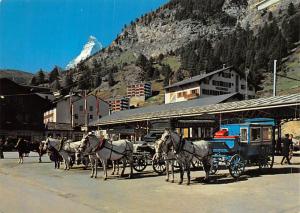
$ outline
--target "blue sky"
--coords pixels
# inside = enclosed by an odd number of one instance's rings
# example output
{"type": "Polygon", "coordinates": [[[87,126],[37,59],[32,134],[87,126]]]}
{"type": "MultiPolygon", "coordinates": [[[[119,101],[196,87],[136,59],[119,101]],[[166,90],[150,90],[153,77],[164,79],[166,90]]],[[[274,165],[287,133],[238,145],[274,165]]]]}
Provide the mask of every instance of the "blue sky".
{"type": "Polygon", "coordinates": [[[124,25],[145,13],[154,10],[169,0],[0,0],[0,69],[18,69],[35,73],[41,68],[47,71],[51,71],[55,65],[64,67],[75,57],[79,54],[84,44],[87,42],[90,35],[94,36],[105,46],[109,45],[121,31],[124,25]]]}

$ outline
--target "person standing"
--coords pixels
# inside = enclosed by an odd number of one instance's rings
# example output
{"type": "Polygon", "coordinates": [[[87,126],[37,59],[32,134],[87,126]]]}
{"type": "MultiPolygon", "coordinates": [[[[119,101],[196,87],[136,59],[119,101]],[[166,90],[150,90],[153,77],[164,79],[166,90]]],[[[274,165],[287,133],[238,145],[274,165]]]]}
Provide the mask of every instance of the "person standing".
{"type": "Polygon", "coordinates": [[[289,155],[291,143],[291,141],[289,137],[289,134],[285,134],[285,138],[283,140],[283,148],[282,152],[283,156],[281,163],[282,166],[284,161],[286,159],[289,165],[291,164],[289,159],[289,155]]]}
{"type": "Polygon", "coordinates": [[[3,153],[4,149],[4,145],[5,143],[3,138],[0,138],[0,159],[4,159],[4,154],[3,153]]]}

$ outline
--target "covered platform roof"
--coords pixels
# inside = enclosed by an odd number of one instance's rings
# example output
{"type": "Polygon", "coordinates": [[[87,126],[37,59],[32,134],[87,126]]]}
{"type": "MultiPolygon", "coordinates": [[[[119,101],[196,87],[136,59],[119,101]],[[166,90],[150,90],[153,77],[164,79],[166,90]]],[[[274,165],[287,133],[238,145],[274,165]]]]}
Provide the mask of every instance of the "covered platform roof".
{"type": "Polygon", "coordinates": [[[205,115],[222,115],[222,118],[226,118],[239,116],[244,117],[269,117],[279,119],[284,119],[292,117],[299,118],[300,116],[300,94],[296,94],[255,99],[222,103],[234,94],[228,94],[226,95],[217,96],[210,98],[204,98],[196,99],[191,101],[179,102],[171,104],[160,105],[136,109],[117,112],[109,116],[104,117],[95,122],[90,124],[92,126],[103,126],[108,125],[144,121],[164,119],[186,118],[205,115]]]}

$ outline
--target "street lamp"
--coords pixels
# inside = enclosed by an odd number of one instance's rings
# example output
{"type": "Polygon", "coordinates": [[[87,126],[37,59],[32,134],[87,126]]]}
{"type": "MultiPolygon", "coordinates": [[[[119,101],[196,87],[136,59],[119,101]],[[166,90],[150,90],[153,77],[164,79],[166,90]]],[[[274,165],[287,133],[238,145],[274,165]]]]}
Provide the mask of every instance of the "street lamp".
{"type": "Polygon", "coordinates": [[[245,99],[248,100],[248,79],[247,81],[250,70],[247,68],[245,70],[246,82],[246,88],[245,99]]]}

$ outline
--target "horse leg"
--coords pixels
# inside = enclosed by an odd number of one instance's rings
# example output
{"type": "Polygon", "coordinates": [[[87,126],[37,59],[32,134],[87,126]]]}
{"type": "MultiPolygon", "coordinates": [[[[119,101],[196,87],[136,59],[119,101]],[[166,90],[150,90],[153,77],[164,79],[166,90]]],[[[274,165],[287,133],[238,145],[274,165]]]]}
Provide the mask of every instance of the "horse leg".
{"type": "Polygon", "coordinates": [[[178,184],[182,184],[183,180],[184,170],[183,165],[180,164],[182,163],[177,163],[179,164],[180,174],[180,179],[178,184]]]}
{"type": "Polygon", "coordinates": [[[94,178],[97,178],[97,168],[98,166],[97,165],[98,161],[97,163],[97,159],[95,156],[94,161],[94,167],[95,173],[94,178]]]}
{"type": "Polygon", "coordinates": [[[107,161],[105,158],[103,161],[102,159],[103,166],[104,176],[104,180],[107,180],[107,161]]]}
{"type": "Polygon", "coordinates": [[[120,168],[119,164],[119,160],[116,161],[117,165],[117,175],[119,175],[119,168],[120,168]]]}
{"type": "Polygon", "coordinates": [[[115,171],[115,165],[116,161],[112,161],[112,165],[113,167],[111,175],[114,175],[115,171]]]}
{"type": "Polygon", "coordinates": [[[171,169],[172,177],[172,181],[170,182],[174,183],[174,160],[172,160],[171,163],[171,169]]]}
{"type": "Polygon", "coordinates": [[[126,159],[124,158],[122,158],[123,167],[121,172],[120,176],[121,178],[124,174],[126,166],[126,159]]]}
{"type": "Polygon", "coordinates": [[[188,161],[186,165],[187,171],[187,177],[188,181],[187,179],[187,185],[190,185],[190,178],[191,180],[190,175],[190,167],[191,163],[189,162],[188,161]]]}
{"type": "Polygon", "coordinates": [[[206,175],[204,181],[208,181],[209,179],[209,174],[210,170],[213,165],[212,158],[208,159],[205,159],[202,161],[203,165],[206,175]]]}
{"type": "Polygon", "coordinates": [[[90,178],[92,178],[94,174],[94,161],[93,157],[89,155],[89,159],[91,164],[91,173],[90,178]]]}
{"type": "MultiPolygon", "coordinates": [[[[133,158],[131,155],[129,158],[130,169],[130,173],[129,178],[131,179],[133,175],[133,158]]],[[[125,166],[126,166],[126,165],[125,164],[125,166]]]]}
{"type": "Polygon", "coordinates": [[[169,160],[164,161],[166,162],[166,177],[165,181],[168,182],[169,180],[169,160]]]}
{"type": "Polygon", "coordinates": [[[42,162],[41,157],[42,155],[40,151],[38,152],[39,156],[39,163],[41,163],[42,162]]]}

